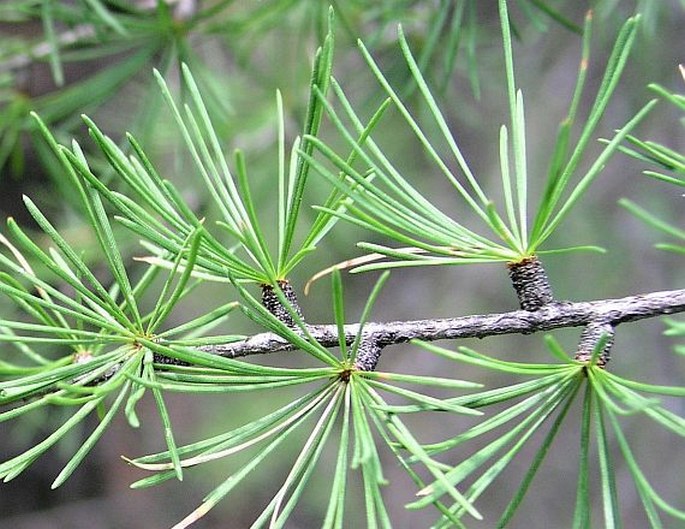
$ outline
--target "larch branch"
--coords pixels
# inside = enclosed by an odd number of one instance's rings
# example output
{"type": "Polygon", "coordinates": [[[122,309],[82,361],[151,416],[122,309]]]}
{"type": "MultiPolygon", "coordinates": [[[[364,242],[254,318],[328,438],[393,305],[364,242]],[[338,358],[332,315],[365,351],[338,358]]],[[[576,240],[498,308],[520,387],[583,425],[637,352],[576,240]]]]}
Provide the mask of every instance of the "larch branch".
{"type": "MultiPolygon", "coordinates": [[[[413,339],[432,341],[447,339],[476,338],[507,334],[527,334],[561,328],[586,326],[591,323],[602,323],[615,327],[620,324],[685,311],[685,289],[644,294],[612,299],[606,299],[583,302],[553,302],[533,311],[521,310],[499,313],[448,318],[385,322],[369,322],[362,328],[362,340],[374,343],[380,347],[407,342],[413,339]]],[[[267,332],[251,336],[239,342],[201,347],[201,350],[231,358],[293,350],[294,346],[286,339],[274,333],[267,332]]],[[[310,325],[307,330],[324,347],[334,347],[338,345],[337,325],[310,325]]],[[[359,330],[359,324],[344,325],[344,330],[348,344],[352,343],[359,330]]]]}

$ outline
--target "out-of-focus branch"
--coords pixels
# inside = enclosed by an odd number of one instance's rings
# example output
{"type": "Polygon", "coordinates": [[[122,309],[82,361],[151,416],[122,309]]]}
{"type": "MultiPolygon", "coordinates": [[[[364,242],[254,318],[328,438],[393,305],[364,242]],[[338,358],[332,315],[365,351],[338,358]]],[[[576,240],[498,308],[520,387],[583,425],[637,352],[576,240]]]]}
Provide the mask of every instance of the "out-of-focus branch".
{"type": "MultiPolygon", "coordinates": [[[[0,60],[0,72],[18,70],[25,68],[35,61],[44,60],[53,50],[54,43],[46,41],[36,44],[28,50],[8,57],[4,60],[0,60]]],[[[96,37],[97,33],[96,27],[92,24],[84,23],[63,31],[57,34],[56,41],[60,48],[67,48],[82,42],[91,40],[96,37]]],[[[173,15],[176,20],[188,20],[196,14],[198,9],[198,0],[165,0],[173,8],[173,15]]],[[[157,0],[138,0],[134,3],[136,8],[152,12],[157,8],[157,0]]]]}

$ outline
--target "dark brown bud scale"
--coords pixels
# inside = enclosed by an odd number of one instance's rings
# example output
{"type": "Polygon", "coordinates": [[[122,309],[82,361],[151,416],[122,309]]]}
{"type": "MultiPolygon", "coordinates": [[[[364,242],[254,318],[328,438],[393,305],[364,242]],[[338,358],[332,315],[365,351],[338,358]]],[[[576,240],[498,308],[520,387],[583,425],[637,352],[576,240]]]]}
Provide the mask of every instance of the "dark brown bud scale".
{"type": "Polygon", "coordinates": [[[529,311],[534,311],[554,301],[552,290],[549,280],[541,262],[536,256],[532,256],[520,261],[508,263],[507,265],[510,277],[514,288],[517,294],[521,309],[529,311]]]}
{"type": "MultiPolygon", "coordinates": [[[[281,321],[290,327],[294,328],[296,324],[295,320],[288,309],[280,301],[276,293],[273,285],[269,284],[262,284],[262,303],[264,307],[281,321]]],[[[290,305],[292,310],[302,319],[302,313],[295,292],[289,281],[285,280],[279,280],[278,284],[285,298],[290,305]]]]}

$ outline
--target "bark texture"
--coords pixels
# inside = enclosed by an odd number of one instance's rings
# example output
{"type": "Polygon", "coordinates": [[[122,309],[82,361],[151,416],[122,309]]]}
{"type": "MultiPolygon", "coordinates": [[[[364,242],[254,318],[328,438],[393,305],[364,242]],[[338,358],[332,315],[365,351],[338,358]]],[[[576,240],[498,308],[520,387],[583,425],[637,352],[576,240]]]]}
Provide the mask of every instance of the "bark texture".
{"type": "MultiPolygon", "coordinates": [[[[526,334],[567,327],[584,327],[597,322],[615,327],[620,324],[685,311],[685,289],[651,293],[620,298],[580,302],[555,302],[547,304],[535,311],[521,310],[499,313],[451,318],[385,322],[369,322],[364,325],[361,338],[363,342],[375,343],[380,348],[417,339],[428,341],[467,338],[509,334],[526,334]]],[[[232,358],[252,355],[294,350],[294,346],[284,338],[273,333],[268,332],[254,335],[238,342],[202,347],[204,351],[232,358]]],[[[314,338],[325,347],[336,347],[338,343],[337,325],[312,325],[307,327],[314,338]]],[[[359,324],[344,325],[347,343],[351,344],[359,330],[359,324]]]]}
{"type": "Polygon", "coordinates": [[[534,311],[554,301],[552,289],[550,282],[541,262],[535,255],[521,261],[510,263],[507,266],[512,284],[519,300],[519,304],[522,310],[534,311]]]}

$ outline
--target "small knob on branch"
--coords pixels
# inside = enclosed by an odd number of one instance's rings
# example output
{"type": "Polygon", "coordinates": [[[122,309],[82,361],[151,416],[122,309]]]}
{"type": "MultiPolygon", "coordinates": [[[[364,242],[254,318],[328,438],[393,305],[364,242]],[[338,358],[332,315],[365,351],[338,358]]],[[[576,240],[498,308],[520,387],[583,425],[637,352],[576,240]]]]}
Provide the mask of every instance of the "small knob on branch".
{"type": "Polygon", "coordinates": [[[357,352],[355,362],[355,367],[361,371],[374,371],[381,356],[382,348],[376,341],[366,340],[360,343],[357,352]]]}
{"type": "Polygon", "coordinates": [[[517,294],[521,309],[529,311],[534,311],[554,301],[552,290],[548,277],[540,260],[536,256],[532,256],[519,261],[507,263],[507,265],[510,277],[514,288],[517,294]]]}
{"type": "Polygon", "coordinates": [[[610,359],[610,351],[614,341],[615,329],[611,324],[603,322],[591,322],[586,326],[581,335],[574,359],[581,362],[590,362],[597,348],[599,348],[596,364],[600,367],[605,367],[610,359]]]}
{"type": "MultiPolygon", "coordinates": [[[[293,328],[296,327],[296,323],[291,312],[281,302],[275,290],[276,286],[269,284],[261,284],[262,294],[262,305],[270,312],[289,327],[293,328]]],[[[278,285],[293,312],[302,319],[303,317],[294,289],[288,280],[279,280],[278,285]]]]}

